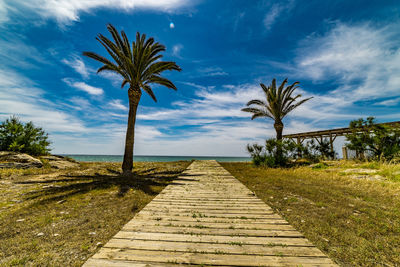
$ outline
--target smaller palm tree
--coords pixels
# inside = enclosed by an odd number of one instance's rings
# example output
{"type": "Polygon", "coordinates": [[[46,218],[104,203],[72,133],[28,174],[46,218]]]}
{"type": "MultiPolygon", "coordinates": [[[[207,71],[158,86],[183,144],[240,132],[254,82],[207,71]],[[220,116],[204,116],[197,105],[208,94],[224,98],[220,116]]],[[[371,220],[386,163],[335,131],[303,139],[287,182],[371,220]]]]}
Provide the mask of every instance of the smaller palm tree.
{"type": "Polygon", "coordinates": [[[274,120],[274,127],[276,131],[276,138],[278,141],[282,140],[282,134],[284,126],[282,121],[285,116],[296,108],[312,98],[312,97],[297,101],[301,97],[301,93],[294,97],[292,95],[298,87],[299,82],[295,82],[291,85],[285,87],[288,80],[287,77],[281,84],[278,89],[276,86],[276,79],[273,79],[271,85],[267,87],[262,82],[260,85],[264,92],[266,97],[266,101],[262,100],[252,100],[247,103],[247,107],[241,110],[245,112],[253,113],[251,118],[252,120],[259,117],[266,117],[270,118],[274,120]]]}

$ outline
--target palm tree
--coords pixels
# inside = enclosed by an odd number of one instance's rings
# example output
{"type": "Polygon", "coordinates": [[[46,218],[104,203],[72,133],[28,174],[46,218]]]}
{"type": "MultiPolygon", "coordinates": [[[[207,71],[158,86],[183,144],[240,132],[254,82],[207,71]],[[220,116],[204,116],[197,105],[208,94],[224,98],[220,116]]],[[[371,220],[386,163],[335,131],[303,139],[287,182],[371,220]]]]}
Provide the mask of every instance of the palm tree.
{"type": "Polygon", "coordinates": [[[293,92],[297,89],[299,82],[296,82],[290,85],[285,88],[287,81],[287,77],[281,84],[278,89],[276,86],[276,81],[277,80],[273,79],[271,85],[267,87],[262,82],[260,85],[264,92],[266,97],[266,101],[262,100],[252,100],[247,103],[247,107],[242,109],[242,111],[247,112],[253,113],[251,118],[252,120],[259,117],[266,117],[270,118],[274,120],[274,127],[276,131],[276,138],[278,141],[282,140],[282,134],[284,126],[282,121],[285,116],[293,110],[307,101],[313,97],[311,97],[298,101],[296,100],[302,96],[299,93],[296,97],[292,97],[293,92]]]}
{"type": "Polygon", "coordinates": [[[157,84],[176,90],[176,86],[169,80],[161,76],[161,73],[166,70],[175,70],[180,71],[181,69],[175,62],[161,61],[162,56],[160,53],[165,51],[165,46],[157,42],[152,38],[145,39],[147,35],[137,32],[136,37],[136,41],[130,43],[124,31],[118,32],[113,25],[108,24],[107,28],[114,40],[112,41],[99,33],[96,39],[106,50],[113,60],[112,61],[93,52],[83,52],[84,55],[100,62],[104,65],[97,70],[97,74],[103,71],[110,71],[122,76],[123,80],[121,86],[121,88],[128,84],[129,111],[125,145],[125,149],[122,167],[124,176],[130,176],[133,165],[133,156],[134,134],[137,109],[143,90],[157,103],[155,95],[150,85],[157,84]]]}

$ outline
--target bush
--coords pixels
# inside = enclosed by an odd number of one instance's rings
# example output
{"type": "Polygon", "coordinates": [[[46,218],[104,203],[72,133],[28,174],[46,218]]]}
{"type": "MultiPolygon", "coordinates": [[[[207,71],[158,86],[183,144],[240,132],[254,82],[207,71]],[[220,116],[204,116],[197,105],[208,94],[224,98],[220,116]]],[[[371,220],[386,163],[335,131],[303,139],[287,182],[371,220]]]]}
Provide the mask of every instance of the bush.
{"type": "Polygon", "coordinates": [[[323,162],[322,162],[320,163],[319,163],[313,166],[312,169],[326,169],[328,166],[329,165],[323,162]]]}
{"type": "Polygon", "coordinates": [[[350,149],[355,151],[360,158],[365,158],[367,153],[372,159],[387,160],[391,160],[400,155],[400,129],[390,126],[376,124],[374,117],[368,117],[366,120],[362,119],[351,121],[349,126],[352,132],[345,137],[350,142],[346,146],[350,149]]]}
{"type": "Polygon", "coordinates": [[[290,160],[296,158],[304,152],[304,148],[291,140],[282,140],[280,141],[272,138],[266,140],[265,147],[257,144],[247,145],[247,149],[250,154],[252,158],[253,163],[257,166],[276,167],[284,167],[288,165],[290,160]]]}
{"type": "Polygon", "coordinates": [[[266,140],[265,147],[258,144],[247,145],[247,149],[251,156],[253,162],[256,166],[277,167],[283,167],[291,165],[292,160],[296,160],[296,165],[298,161],[304,164],[314,162],[318,162],[322,158],[326,158],[333,157],[334,153],[330,151],[330,147],[329,142],[323,140],[322,144],[316,144],[313,139],[304,145],[298,144],[292,140],[288,139],[279,141],[273,138],[266,140]]]}
{"type": "Polygon", "coordinates": [[[318,143],[317,141],[316,143],[314,139],[309,140],[304,147],[305,155],[306,157],[310,157],[310,159],[318,160],[321,159],[333,159],[335,155],[335,151],[331,151],[330,143],[327,139],[323,139],[318,143]]]}
{"type": "Polygon", "coordinates": [[[48,140],[48,135],[43,129],[39,127],[35,127],[33,123],[29,122],[25,124],[20,121],[16,116],[12,116],[0,124],[0,150],[5,151],[11,151],[25,153],[32,155],[45,155],[50,151],[49,147],[50,143],[48,140]]]}

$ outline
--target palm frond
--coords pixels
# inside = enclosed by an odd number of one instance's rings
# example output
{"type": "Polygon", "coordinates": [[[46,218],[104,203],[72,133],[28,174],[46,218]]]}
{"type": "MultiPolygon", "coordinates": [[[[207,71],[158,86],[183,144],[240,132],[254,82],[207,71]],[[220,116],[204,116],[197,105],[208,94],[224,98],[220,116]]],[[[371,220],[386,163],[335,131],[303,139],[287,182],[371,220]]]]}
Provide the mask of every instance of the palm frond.
{"type": "Polygon", "coordinates": [[[156,102],[157,102],[157,100],[155,95],[153,91],[152,92],[152,88],[148,85],[143,85],[142,87],[145,92],[156,102]]]}
{"type": "Polygon", "coordinates": [[[313,98],[314,97],[311,97],[304,99],[296,103],[291,105],[292,106],[288,106],[286,110],[284,110],[284,116],[286,115],[293,110],[307,101],[313,98]]]}
{"type": "Polygon", "coordinates": [[[262,106],[264,107],[268,105],[263,101],[258,99],[254,99],[256,100],[250,100],[246,105],[248,106],[253,105],[257,105],[262,106]]]}
{"type": "Polygon", "coordinates": [[[312,98],[305,99],[298,102],[296,101],[302,96],[300,94],[292,98],[293,93],[298,87],[299,82],[294,82],[293,84],[286,86],[288,81],[287,77],[277,89],[276,83],[276,79],[274,78],[269,86],[262,83],[260,85],[265,95],[266,101],[258,99],[252,100],[247,103],[247,107],[241,110],[245,112],[253,113],[252,119],[260,117],[267,117],[271,118],[275,120],[275,122],[280,121],[291,111],[297,107],[301,105],[312,98]]]}
{"type": "Polygon", "coordinates": [[[128,82],[129,84],[129,80],[126,79],[125,78],[121,84],[121,90],[128,82]]]}
{"type": "Polygon", "coordinates": [[[269,116],[268,116],[264,113],[254,113],[256,114],[252,115],[251,120],[253,120],[259,117],[271,117],[269,116]]]}
{"type": "Polygon", "coordinates": [[[154,83],[165,86],[166,87],[175,90],[177,90],[176,86],[169,80],[166,78],[160,76],[154,75],[152,75],[148,80],[147,78],[146,84],[149,83],[154,83]]]}
{"type": "Polygon", "coordinates": [[[129,83],[129,90],[142,90],[149,94],[155,102],[157,101],[154,93],[149,84],[154,83],[176,90],[176,86],[169,80],[161,76],[162,71],[173,70],[181,71],[180,67],[174,62],[164,61],[159,61],[162,57],[161,52],[165,51],[165,46],[155,41],[154,38],[146,38],[145,34],[136,33],[135,41],[130,42],[124,30],[120,32],[112,25],[108,23],[107,28],[112,38],[110,39],[99,33],[96,39],[105,49],[112,59],[108,59],[93,52],[85,52],[82,54],[104,64],[98,69],[98,73],[105,71],[111,71],[117,73],[123,77],[122,88],[129,83]]]}
{"type": "Polygon", "coordinates": [[[114,41],[114,45],[115,43],[121,52],[122,51],[125,56],[127,56],[129,52],[127,49],[127,48],[122,40],[120,35],[119,33],[112,24],[108,24],[107,27],[108,30],[112,36],[114,41]]]}
{"type": "Polygon", "coordinates": [[[93,52],[85,52],[81,53],[85,56],[86,56],[102,63],[108,65],[112,65],[113,63],[106,58],[97,54],[93,52]]]}
{"type": "Polygon", "coordinates": [[[180,67],[174,62],[163,61],[159,61],[159,62],[154,63],[147,68],[142,74],[142,79],[146,79],[150,77],[155,74],[158,74],[164,71],[169,70],[174,70],[181,71],[180,67]]]}
{"type": "Polygon", "coordinates": [[[281,84],[278,89],[277,98],[281,100],[282,92],[284,88],[286,83],[287,83],[288,79],[287,77],[281,84]]]}

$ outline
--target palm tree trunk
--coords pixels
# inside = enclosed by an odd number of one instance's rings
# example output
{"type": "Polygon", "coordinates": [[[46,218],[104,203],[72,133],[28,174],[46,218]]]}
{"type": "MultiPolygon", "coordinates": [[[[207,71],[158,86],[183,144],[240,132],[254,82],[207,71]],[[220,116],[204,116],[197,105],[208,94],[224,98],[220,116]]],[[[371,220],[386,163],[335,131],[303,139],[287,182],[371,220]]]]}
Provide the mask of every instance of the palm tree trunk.
{"type": "Polygon", "coordinates": [[[126,134],[125,149],[123,162],[122,166],[123,176],[130,176],[132,172],[133,164],[134,137],[135,129],[136,114],[141,95],[141,91],[138,87],[134,89],[132,88],[128,89],[129,105],[129,110],[127,130],[126,134]]]}
{"type": "Polygon", "coordinates": [[[283,156],[282,145],[281,140],[283,139],[282,134],[284,125],[283,124],[281,120],[276,120],[274,124],[274,129],[275,127],[276,133],[277,145],[275,158],[279,166],[283,164],[283,156]]]}
{"type": "Polygon", "coordinates": [[[283,139],[282,135],[284,126],[281,120],[277,121],[279,120],[275,121],[274,126],[274,127],[276,131],[276,137],[277,141],[279,141],[283,139]]]}

